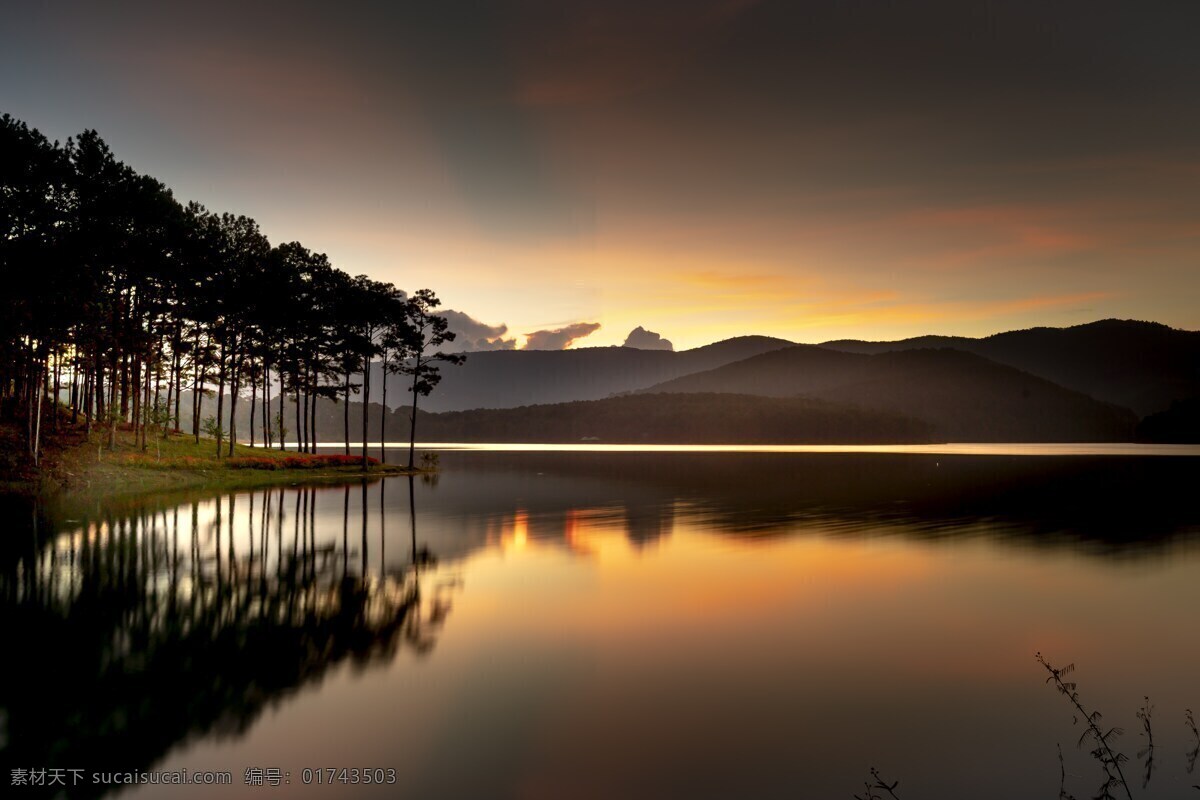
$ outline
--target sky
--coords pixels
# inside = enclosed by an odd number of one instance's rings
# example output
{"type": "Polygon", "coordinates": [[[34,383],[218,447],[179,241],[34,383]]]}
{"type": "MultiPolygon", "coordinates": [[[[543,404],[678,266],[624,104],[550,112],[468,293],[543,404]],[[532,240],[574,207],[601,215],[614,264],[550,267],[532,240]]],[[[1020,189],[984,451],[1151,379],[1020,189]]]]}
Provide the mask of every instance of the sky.
{"type": "Polygon", "coordinates": [[[629,335],[683,349],[746,333],[817,342],[839,338],[889,339],[931,333],[976,336],[1039,325],[1064,326],[1110,317],[1147,319],[1190,330],[1200,327],[1200,51],[1200,3],[1026,0],[650,0],[334,3],[7,2],[0,26],[0,109],[59,139],[95,127],[123,161],[171,186],[177,198],[255,218],[274,243],[298,240],[347,272],[437,292],[471,348],[619,346],[629,335]]]}

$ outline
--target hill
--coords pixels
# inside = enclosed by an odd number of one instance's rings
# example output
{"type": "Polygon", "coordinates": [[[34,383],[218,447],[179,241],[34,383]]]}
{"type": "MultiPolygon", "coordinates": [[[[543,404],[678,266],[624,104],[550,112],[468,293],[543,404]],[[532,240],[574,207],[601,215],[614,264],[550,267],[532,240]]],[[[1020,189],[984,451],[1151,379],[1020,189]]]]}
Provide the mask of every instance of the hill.
{"type": "Polygon", "coordinates": [[[1148,416],[1139,423],[1137,430],[1138,441],[1163,443],[1179,443],[1200,444],[1200,396],[1177,401],[1167,410],[1148,416]]]}
{"type": "Polygon", "coordinates": [[[1101,402],[1038,377],[957,349],[901,350],[870,355],[843,352],[812,346],[796,346],[659,384],[646,391],[694,393],[742,393],[778,397],[801,396],[916,419],[929,425],[937,439],[954,441],[1130,441],[1136,419],[1130,411],[1101,402]]]}
{"type": "MultiPolygon", "coordinates": [[[[505,408],[603,398],[640,389],[686,374],[711,369],[793,344],[785,340],[760,336],[743,336],[680,352],[614,347],[553,351],[514,350],[470,353],[464,366],[443,369],[443,379],[433,394],[421,400],[421,406],[430,412],[481,408],[505,408]]],[[[400,376],[389,376],[388,395],[391,404],[410,402],[406,380],[400,376]]],[[[378,372],[372,384],[379,387],[378,372]]]]}
{"type": "Polygon", "coordinates": [[[1174,400],[1200,395],[1200,332],[1173,329],[1159,323],[1110,319],[1067,328],[1039,328],[1001,333],[983,338],[925,336],[892,342],[833,341],[822,344],[823,348],[849,353],[870,354],[935,347],[947,347],[975,354],[1021,370],[1109,403],[1133,409],[1140,417],[1167,409],[1174,400]]]}
{"type": "Polygon", "coordinates": [[[605,399],[505,409],[483,409],[422,415],[418,421],[422,441],[565,443],[596,441],[607,443],[709,444],[866,443],[931,442],[931,426],[901,415],[803,398],[778,398],[728,394],[639,394],[605,399]]]}

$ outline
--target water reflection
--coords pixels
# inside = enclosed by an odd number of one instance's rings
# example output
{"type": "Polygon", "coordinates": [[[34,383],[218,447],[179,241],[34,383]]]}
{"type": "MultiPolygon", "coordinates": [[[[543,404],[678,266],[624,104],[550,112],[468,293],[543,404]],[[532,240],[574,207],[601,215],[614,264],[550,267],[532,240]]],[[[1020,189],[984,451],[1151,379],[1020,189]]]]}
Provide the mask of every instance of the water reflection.
{"type": "Polygon", "coordinates": [[[1160,555],[1173,547],[1194,545],[1200,535],[1200,506],[1191,497],[1200,480],[1200,458],[984,457],[871,454],[448,452],[440,454],[446,469],[439,504],[470,527],[474,519],[490,519],[493,530],[469,542],[447,542],[448,551],[458,553],[496,541],[495,529],[517,525],[533,537],[571,542],[571,530],[581,515],[620,527],[631,542],[641,548],[668,536],[679,519],[740,540],[814,533],[851,537],[891,535],[950,543],[978,536],[1021,547],[1065,548],[1116,560],[1160,555]]]}
{"type": "MultiPolygon", "coordinates": [[[[5,553],[0,576],[0,596],[9,654],[0,693],[6,736],[0,743],[0,762],[10,767],[137,771],[149,769],[177,744],[201,736],[241,734],[270,706],[321,678],[342,662],[360,670],[388,663],[401,648],[430,653],[449,608],[444,586],[428,590],[423,571],[436,560],[427,545],[418,544],[415,512],[406,556],[388,559],[384,485],[375,486],[380,509],[368,509],[368,484],[358,486],[262,490],[117,513],[104,510],[55,524],[44,509],[16,501],[6,510],[29,522],[24,545],[5,553]],[[341,500],[340,532],[328,526],[330,500],[341,500]],[[351,531],[351,503],[360,523],[357,537],[351,531]]],[[[99,796],[108,787],[78,785],[68,796],[99,796]]]]}
{"type": "MultiPolygon", "coordinates": [[[[396,768],[403,785],[382,788],[307,787],[312,795],[412,797],[731,797],[849,796],[873,763],[923,797],[1033,796],[1059,782],[1055,745],[1078,737],[1031,663],[1035,649],[1081,664],[1090,701],[1127,728],[1143,694],[1175,721],[1157,729],[1153,788],[1187,775],[1182,757],[1200,738],[1180,740],[1179,714],[1197,703],[1193,670],[1200,642],[1188,633],[1200,586],[1200,508],[1192,501],[1200,460],[796,454],[473,453],[444,453],[437,481],[405,479],[205,496],[169,495],[89,510],[0,507],[14,534],[0,538],[0,601],[12,658],[0,691],[7,739],[0,753],[7,767],[235,769],[275,765],[291,769],[352,764],[396,768]],[[1023,767],[1010,785],[974,792],[990,756],[1023,767]]],[[[1086,774],[1087,758],[1065,747],[1069,772],[1086,774]]],[[[237,786],[221,796],[259,796],[263,790],[237,786]]]]}

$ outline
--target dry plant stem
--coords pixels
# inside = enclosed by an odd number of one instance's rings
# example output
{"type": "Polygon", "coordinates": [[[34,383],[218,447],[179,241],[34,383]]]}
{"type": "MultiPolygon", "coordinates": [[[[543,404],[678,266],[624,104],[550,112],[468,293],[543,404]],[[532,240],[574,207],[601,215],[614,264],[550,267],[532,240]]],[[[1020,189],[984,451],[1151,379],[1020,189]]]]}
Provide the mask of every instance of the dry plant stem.
{"type": "Polygon", "coordinates": [[[1187,754],[1187,771],[1190,775],[1194,770],[1197,757],[1200,753],[1200,732],[1197,728],[1192,710],[1189,708],[1185,710],[1185,724],[1191,732],[1195,740],[1195,745],[1191,751],[1187,754]]]}
{"type": "Polygon", "coordinates": [[[866,791],[864,795],[854,795],[855,800],[884,800],[884,796],[875,792],[876,789],[881,789],[887,793],[887,796],[893,798],[893,800],[900,800],[893,790],[898,785],[898,781],[894,781],[889,784],[881,778],[877,769],[873,767],[869,770],[875,781],[874,783],[865,782],[864,784],[866,791]]]}
{"type": "Polygon", "coordinates": [[[1057,745],[1058,757],[1060,764],[1060,799],[1065,793],[1065,763],[1062,752],[1060,743],[1057,745]]]}
{"type": "Polygon", "coordinates": [[[895,800],[900,800],[894,791],[895,787],[898,785],[898,781],[895,781],[890,784],[887,783],[881,778],[877,769],[871,768],[871,773],[876,781],[874,788],[884,789],[889,796],[895,800]]]}
{"type": "Polygon", "coordinates": [[[1065,779],[1066,775],[1065,768],[1065,763],[1061,748],[1061,744],[1057,744],[1058,753],[1058,757],[1060,764],[1060,783],[1059,800],[1075,800],[1074,796],[1067,792],[1065,788],[1065,779]]]}
{"type": "Polygon", "coordinates": [[[865,792],[863,795],[853,794],[854,800],[882,800],[881,796],[875,793],[872,785],[868,782],[864,782],[865,792]]]}
{"type": "Polygon", "coordinates": [[[1144,732],[1148,739],[1148,747],[1152,750],[1154,746],[1151,722],[1153,707],[1149,700],[1148,695],[1144,699],[1144,705],[1138,712],[1136,716],[1143,722],[1144,732]]]}
{"type": "Polygon", "coordinates": [[[1143,789],[1147,788],[1152,776],[1154,764],[1154,751],[1155,753],[1151,720],[1153,710],[1153,706],[1148,697],[1144,695],[1144,704],[1135,715],[1143,724],[1144,731],[1142,735],[1147,736],[1147,747],[1137,754],[1139,758],[1145,758],[1145,771],[1143,785],[1143,789]]]}
{"type": "Polygon", "coordinates": [[[1132,800],[1132,793],[1121,769],[1118,755],[1114,753],[1106,740],[1116,729],[1110,730],[1108,734],[1103,733],[1095,723],[1099,716],[1089,712],[1083,707],[1073,684],[1068,685],[1062,678],[1064,672],[1071,669],[1072,665],[1062,668],[1055,668],[1044,659],[1039,651],[1035,656],[1037,660],[1050,674],[1049,682],[1053,682],[1060,693],[1067,697],[1081,715],[1088,727],[1088,731],[1097,742],[1098,748],[1096,752],[1106,772],[1109,772],[1109,764],[1116,772],[1116,777],[1124,790],[1128,800],[1132,800]]]}

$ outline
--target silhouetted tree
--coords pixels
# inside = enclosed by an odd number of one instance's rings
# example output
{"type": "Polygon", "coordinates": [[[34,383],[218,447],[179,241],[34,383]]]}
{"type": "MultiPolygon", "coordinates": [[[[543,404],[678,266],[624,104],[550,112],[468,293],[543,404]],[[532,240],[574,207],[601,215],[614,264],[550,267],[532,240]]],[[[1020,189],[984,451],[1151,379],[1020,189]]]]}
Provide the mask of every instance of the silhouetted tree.
{"type": "Polygon", "coordinates": [[[44,418],[57,427],[59,405],[67,391],[72,419],[82,418],[88,434],[98,424],[113,447],[117,424],[129,424],[140,447],[148,447],[148,430],[164,428],[168,417],[179,428],[185,385],[191,393],[191,432],[199,443],[205,395],[217,395],[212,426],[218,455],[232,452],[237,436],[237,407],[249,381],[251,443],[261,387],[264,444],[271,443],[278,429],[281,449],[286,395],[294,396],[298,449],[315,451],[319,399],[351,396],[353,374],[362,372],[364,463],[366,456],[366,415],[373,358],[382,355],[384,374],[413,352],[414,391],[425,394],[437,383],[435,361],[453,359],[424,351],[452,338],[428,311],[437,301],[429,291],[412,307],[395,287],[335,270],[326,257],[293,242],[272,248],[252,218],[211,212],[197,203],[180,204],[163,184],[122,164],[96,132],[88,129],[62,146],[9,115],[0,116],[0,264],[6,287],[0,298],[0,415],[24,422],[27,451],[37,461],[44,418]],[[424,319],[421,337],[411,333],[412,319],[424,319]],[[278,410],[273,427],[269,407],[278,390],[278,410]]]}
{"type": "Polygon", "coordinates": [[[467,357],[463,354],[447,354],[435,349],[455,338],[455,334],[449,331],[446,319],[432,312],[441,302],[431,290],[421,288],[406,302],[410,328],[407,358],[396,363],[396,371],[401,374],[412,375],[412,402],[410,424],[410,442],[408,468],[412,469],[414,465],[416,418],[419,396],[428,396],[441,380],[440,363],[461,365],[467,357]]]}

